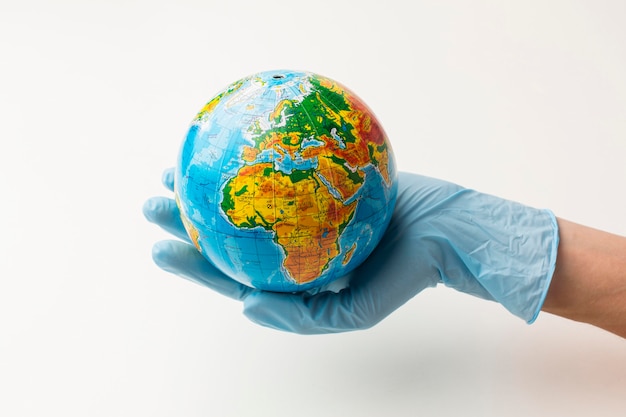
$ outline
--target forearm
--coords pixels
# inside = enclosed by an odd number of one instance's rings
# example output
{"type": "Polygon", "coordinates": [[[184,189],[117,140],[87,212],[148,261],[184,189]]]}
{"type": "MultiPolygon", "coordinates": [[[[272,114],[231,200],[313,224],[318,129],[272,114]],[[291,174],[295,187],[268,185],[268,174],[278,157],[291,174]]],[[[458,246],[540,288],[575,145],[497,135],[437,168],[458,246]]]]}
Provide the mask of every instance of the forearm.
{"type": "Polygon", "coordinates": [[[570,319],[591,324],[626,338],[626,238],[570,222],[562,219],[558,219],[560,240],[555,271],[543,308],[544,311],[570,319]]]}

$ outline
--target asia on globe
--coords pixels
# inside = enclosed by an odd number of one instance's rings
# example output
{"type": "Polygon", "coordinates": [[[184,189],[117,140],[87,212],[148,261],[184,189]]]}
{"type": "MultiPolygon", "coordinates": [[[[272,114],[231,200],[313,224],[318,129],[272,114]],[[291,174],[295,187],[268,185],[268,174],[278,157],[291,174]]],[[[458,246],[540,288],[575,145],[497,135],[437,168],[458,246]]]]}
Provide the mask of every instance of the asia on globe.
{"type": "Polygon", "coordinates": [[[192,242],[207,260],[232,279],[259,289],[283,292],[301,291],[323,286],[345,275],[363,262],[378,244],[391,218],[397,194],[396,168],[392,149],[383,128],[367,105],[346,87],[328,78],[308,72],[282,70],[263,72],[249,76],[233,83],[210,100],[194,118],[180,149],[175,174],[175,195],[183,223],[192,242]]]}

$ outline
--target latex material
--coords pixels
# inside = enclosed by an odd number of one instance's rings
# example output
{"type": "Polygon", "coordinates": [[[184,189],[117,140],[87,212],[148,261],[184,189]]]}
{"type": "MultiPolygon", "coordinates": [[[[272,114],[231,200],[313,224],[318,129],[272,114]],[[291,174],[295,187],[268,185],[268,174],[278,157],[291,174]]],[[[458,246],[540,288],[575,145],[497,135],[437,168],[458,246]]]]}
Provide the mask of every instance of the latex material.
{"type": "MultiPolygon", "coordinates": [[[[272,293],[250,288],[229,279],[214,268],[189,243],[172,199],[157,196],[144,203],[144,215],[150,220],[184,241],[159,241],[153,248],[153,260],[164,270],[186,278],[243,302],[245,315],[257,324],[281,330],[305,334],[338,332],[370,328],[424,289],[440,283],[463,292],[502,304],[510,312],[530,323],[535,320],[543,304],[555,267],[558,242],[558,227],[554,215],[548,210],[541,210],[464,188],[448,182],[408,173],[399,173],[398,197],[391,223],[381,242],[365,263],[342,280],[343,288],[328,288],[313,292],[289,294],[272,293]]],[[[163,183],[171,190],[173,186],[173,174],[169,169],[163,176],[163,183]]]]}

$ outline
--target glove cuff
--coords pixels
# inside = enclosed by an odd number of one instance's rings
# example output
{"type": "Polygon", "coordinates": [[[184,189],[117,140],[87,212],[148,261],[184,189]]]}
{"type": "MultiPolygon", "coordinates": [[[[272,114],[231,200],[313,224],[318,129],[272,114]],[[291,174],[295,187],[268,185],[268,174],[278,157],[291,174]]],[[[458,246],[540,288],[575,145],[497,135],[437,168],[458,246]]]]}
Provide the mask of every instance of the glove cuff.
{"type": "Polygon", "coordinates": [[[529,319],[526,319],[528,324],[534,323],[542,309],[544,303],[553,277],[556,265],[556,261],[558,252],[559,238],[559,231],[557,219],[553,212],[549,210],[544,210],[551,220],[552,234],[550,241],[548,264],[548,268],[544,277],[539,281],[540,285],[538,287],[541,291],[532,315],[529,319]]]}

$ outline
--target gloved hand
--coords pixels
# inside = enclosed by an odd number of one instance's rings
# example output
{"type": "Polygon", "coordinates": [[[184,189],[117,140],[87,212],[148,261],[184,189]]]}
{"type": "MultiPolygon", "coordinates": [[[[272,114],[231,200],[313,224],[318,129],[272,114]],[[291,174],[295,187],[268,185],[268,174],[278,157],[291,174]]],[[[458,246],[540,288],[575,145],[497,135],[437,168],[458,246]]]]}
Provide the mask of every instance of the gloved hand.
{"type": "MultiPolygon", "coordinates": [[[[542,306],[554,271],[558,242],[558,225],[551,211],[536,209],[464,188],[448,182],[409,173],[399,173],[397,202],[391,222],[381,242],[367,260],[344,279],[345,287],[340,290],[324,290],[300,293],[275,293],[254,289],[230,279],[215,268],[191,245],[181,222],[176,204],[172,199],[161,197],[150,198],[144,205],[144,214],[148,219],[184,241],[159,241],[153,248],[153,260],[164,270],[191,280],[227,296],[243,302],[245,315],[254,322],[275,329],[304,334],[328,333],[370,328],[424,289],[440,283],[472,295],[498,302],[511,312],[530,323],[535,320],[542,306]]],[[[164,172],[163,181],[167,188],[173,190],[173,169],[164,172]]]]}

